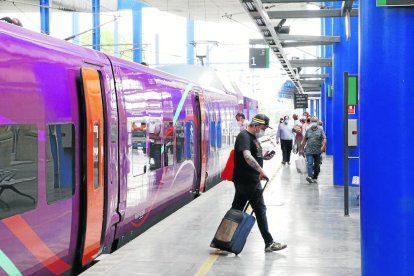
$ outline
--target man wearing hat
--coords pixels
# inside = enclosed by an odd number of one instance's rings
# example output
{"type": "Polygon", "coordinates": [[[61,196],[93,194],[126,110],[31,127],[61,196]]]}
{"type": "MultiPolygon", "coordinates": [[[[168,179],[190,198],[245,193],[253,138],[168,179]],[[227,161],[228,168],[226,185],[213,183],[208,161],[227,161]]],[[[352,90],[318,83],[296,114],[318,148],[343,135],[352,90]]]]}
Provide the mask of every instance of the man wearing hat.
{"type": "Polygon", "coordinates": [[[263,114],[257,114],[252,120],[247,129],[240,132],[237,137],[234,148],[234,163],[233,176],[232,180],[235,186],[235,196],[231,207],[242,211],[248,200],[249,201],[255,213],[259,229],[264,240],[265,244],[265,252],[277,251],[286,248],[286,244],[274,242],[273,238],[268,229],[268,225],[266,213],[266,207],[263,196],[263,191],[260,180],[269,180],[263,169],[263,157],[262,148],[257,138],[263,136],[264,132],[269,126],[269,118],[263,114]]]}

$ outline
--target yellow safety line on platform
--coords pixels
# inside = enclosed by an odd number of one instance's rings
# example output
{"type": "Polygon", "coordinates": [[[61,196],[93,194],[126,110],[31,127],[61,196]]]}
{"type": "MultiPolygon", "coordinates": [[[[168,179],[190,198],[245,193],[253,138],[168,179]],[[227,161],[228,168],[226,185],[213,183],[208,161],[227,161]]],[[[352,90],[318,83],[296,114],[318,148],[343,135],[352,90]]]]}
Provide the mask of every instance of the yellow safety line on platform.
{"type": "Polygon", "coordinates": [[[195,275],[198,276],[202,276],[206,275],[212,266],[218,258],[219,256],[219,254],[215,253],[211,253],[207,259],[199,269],[195,275]]]}
{"type": "MultiPolygon", "coordinates": [[[[217,251],[210,253],[209,257],[207,259],[201,266],[195,275],[198,276],[203,276],[207,274],[213,265],[220,255],[217,251]]],[[[275,177],[275,176],[282,167],[280,164],[276,171],[273,175],[269,181],[270,183],[275,177]]],[[[251,208],[250,206],[249,209],[251,208]]]]}

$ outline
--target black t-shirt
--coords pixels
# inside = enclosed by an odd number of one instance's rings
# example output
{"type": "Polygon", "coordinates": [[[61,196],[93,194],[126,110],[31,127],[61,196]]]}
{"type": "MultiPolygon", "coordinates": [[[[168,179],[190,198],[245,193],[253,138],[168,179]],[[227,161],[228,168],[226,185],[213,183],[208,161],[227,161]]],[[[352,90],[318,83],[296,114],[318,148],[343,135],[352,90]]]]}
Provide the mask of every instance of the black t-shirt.
{"type": "Polygon", "coordinates": [[[237,184],[248,185],[258,184],[259,180],[259,172],[257,171],[249,165],[247,163],[243,155],[243,150],[249,150],[255,159],[262,168],[263,166],[263,159],[262,148],[259,141],[256,139],[255,135],[251,134],[247,130],[243,130],[237,136],[234,148],[234,159],[233,182],[237,184]]]}

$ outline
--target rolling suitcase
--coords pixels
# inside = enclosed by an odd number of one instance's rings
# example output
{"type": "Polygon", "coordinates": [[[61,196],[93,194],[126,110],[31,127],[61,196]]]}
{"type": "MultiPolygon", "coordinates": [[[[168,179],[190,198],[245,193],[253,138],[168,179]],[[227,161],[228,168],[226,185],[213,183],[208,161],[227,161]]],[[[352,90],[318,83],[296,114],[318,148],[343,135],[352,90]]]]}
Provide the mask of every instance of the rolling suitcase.
{"type": "MultiPolygon", "coordinates": [[[[237,255],[241,252],[244,246],[248,236],[252,228],[255,223],[255,217],[251,214],[247,214],[246,211],[249,205],[248,203],[242,212],[236,209],[231,209],[227,212],[222,220],[210,245],[211,247],[223,250],[234,253],[237,255]]],[[[263,189],[264,190],[268,182],[267,181],[263,189]]]]}

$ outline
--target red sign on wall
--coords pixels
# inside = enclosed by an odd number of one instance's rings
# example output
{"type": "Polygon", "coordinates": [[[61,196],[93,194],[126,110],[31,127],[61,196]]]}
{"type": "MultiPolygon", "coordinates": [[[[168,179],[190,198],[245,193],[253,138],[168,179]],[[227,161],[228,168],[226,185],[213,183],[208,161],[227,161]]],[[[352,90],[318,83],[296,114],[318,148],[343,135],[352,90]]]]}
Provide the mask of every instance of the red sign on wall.
{"type": "Polygon", "coordinates": [[[348,107],[348,114],[355,114],[355,106],[353,105],[349,106],[348,107]]]}

